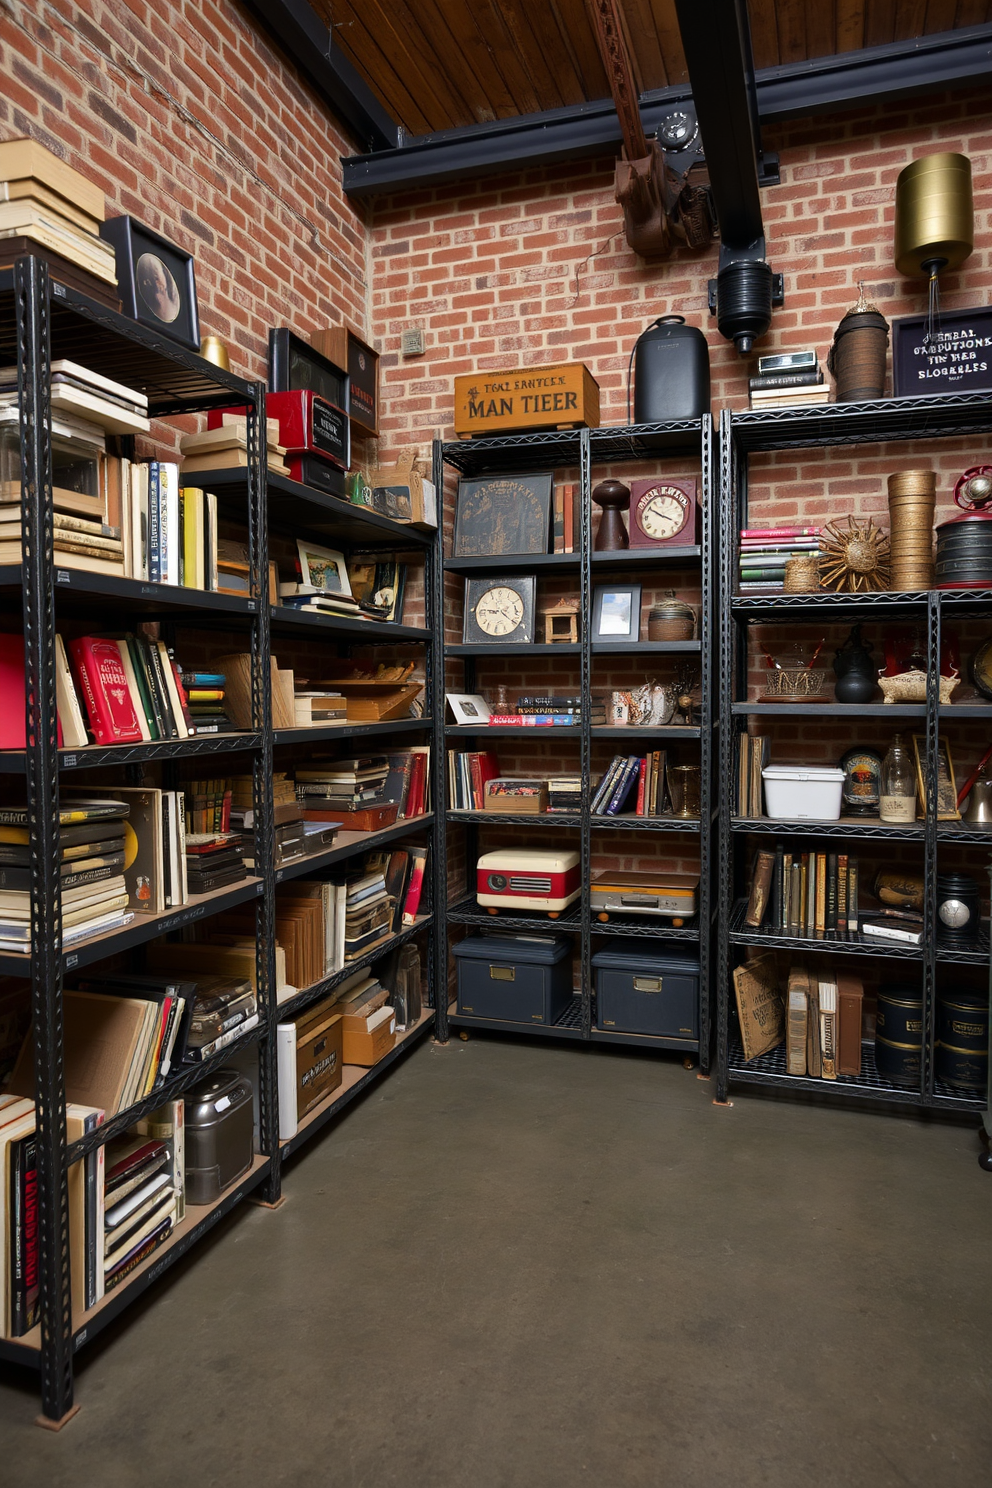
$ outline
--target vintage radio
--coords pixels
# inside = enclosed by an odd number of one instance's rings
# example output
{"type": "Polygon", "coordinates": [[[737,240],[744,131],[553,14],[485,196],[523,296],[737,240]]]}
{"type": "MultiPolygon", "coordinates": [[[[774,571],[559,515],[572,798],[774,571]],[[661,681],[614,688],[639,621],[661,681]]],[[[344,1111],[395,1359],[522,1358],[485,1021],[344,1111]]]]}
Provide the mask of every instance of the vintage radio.
{"type": "Polygon", "coordinates": [[[613,913],[643,914],[668,918],[676,929],[695,916],[698,906],[699,877],[665,872],[616,872],[604,871],[592,878],[590,889],[590,904],[592,912],[604,923],[613,913]]]}
{"type": "Polygon", "coordinates": [[[501,909],[539,911],[555,918],[580,896],[580,859],[577,850],[553,851],[530,849],[509,849],[485,853],[477,860],[477,902],[494,914],[501,909]]]}

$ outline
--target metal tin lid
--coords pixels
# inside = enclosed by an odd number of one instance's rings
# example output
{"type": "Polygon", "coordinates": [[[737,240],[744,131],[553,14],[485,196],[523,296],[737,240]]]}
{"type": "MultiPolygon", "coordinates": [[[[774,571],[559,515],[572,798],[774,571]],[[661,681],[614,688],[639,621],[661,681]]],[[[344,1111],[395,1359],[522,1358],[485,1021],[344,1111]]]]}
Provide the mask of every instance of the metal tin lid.
{"type": "Polygon", "coordinates": [[[646,949],[644,940],[639,937],[619,937],[608,941],[591,957],[591,965],[596,968],[631,971],[640,974],[677,974],[698,976],[700,971],[700,959],[664,951],[651,951],[646,949]]]}
{"type": "Polygon", "coordinates": [[[456,959],[479,960],[554,965],[573,953],[572,937],[564,935],[509,934],[468,937],[452,946],[452,953],[456,959]]]}
{"type": "Polygon", "coordinates": [[[804,782],[809,781],[844,781],[846,772],[836,767],[770,765],[763,768],[762,775],[764,779],[804,782]]]}

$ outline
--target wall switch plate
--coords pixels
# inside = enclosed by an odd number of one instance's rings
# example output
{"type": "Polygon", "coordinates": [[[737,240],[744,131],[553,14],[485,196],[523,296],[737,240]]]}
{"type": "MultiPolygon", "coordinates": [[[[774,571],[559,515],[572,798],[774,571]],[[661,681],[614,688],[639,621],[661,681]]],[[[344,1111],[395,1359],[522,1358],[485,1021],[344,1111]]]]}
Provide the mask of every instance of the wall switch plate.
{"type": "Polygon", "coordinates": [[[404,330],[401,334],[401,350],[403,356],[416,356],[425,354],[425,335],[422,329],[404,330]]]}

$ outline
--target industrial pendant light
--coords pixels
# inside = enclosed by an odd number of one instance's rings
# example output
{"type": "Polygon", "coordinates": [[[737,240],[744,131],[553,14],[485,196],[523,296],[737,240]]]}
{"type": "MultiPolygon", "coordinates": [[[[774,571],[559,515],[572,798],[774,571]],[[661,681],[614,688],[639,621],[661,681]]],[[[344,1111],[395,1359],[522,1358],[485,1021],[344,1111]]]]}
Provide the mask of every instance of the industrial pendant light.
{"type": "Polygon", "coordinates": [[[939,272],[958,269],[973,251],[973,204],[970,160],[959,153],[947,152],[921,157],[905,167],[897,179],[895,221],[895,262],[900,273],[909,277],[926,277],[929,284],[926,343],[931,342],[939,330],[939,272]]]}

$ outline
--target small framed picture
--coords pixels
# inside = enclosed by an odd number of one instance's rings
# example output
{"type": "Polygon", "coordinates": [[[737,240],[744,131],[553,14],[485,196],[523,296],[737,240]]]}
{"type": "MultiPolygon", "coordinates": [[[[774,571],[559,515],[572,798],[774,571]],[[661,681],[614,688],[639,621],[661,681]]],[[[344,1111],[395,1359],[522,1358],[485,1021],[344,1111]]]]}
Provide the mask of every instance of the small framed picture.
{"type": "Polygon", "coordinates": [[[446,699],[456,723],[462,725],[487,724],[492,713],[484,697],[478,695],[446,694],[446,699]]]}
{"type": "MultiPolygon", "coordinates": [[[[960,820],[960,812],[957,806],[957,789],[949,747],[946,738],[940,738],[938,752],[937,819],[941,821],[960,820]]],[[[926,736],[913,734],[913,745],[917,776],[918,801],[920,814],[924,816],[926,807],[926,736]]]]}
{"type": "Polygon", "coordinates": [[[200,350],[200,333],[193,256],[132,218],[124,216],[109,219],[100,225],[100,236],[115,248],[118,289],[124,313],[142,324],[195,351],[200,350]]]}
{"type": "Polygon", "coordinates": [[[348,596],[352,594],[345,557],[340,551],[327,549],[297,539],[302,583],[315,589],[348,596]]]}
{"type": "Polygon", "coordinates": [[[592,624],[592,640],[634,644],[639,641],[641,600],[641,584],[627,584],[623,585],[599,585],[594,588],[592,624]]]}

